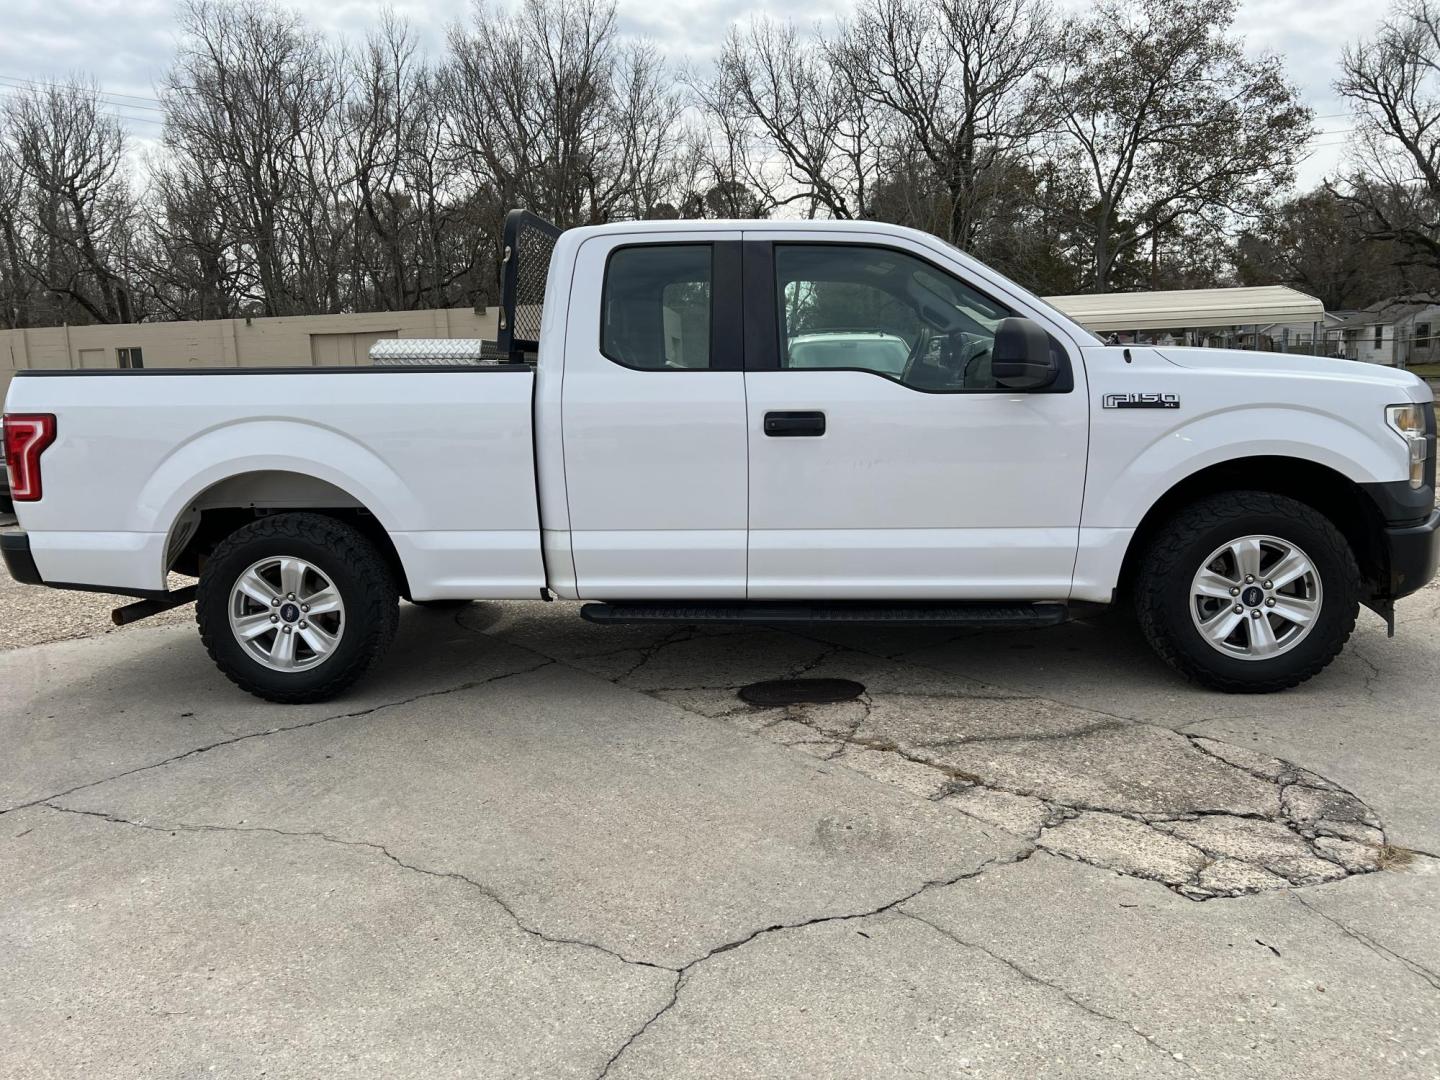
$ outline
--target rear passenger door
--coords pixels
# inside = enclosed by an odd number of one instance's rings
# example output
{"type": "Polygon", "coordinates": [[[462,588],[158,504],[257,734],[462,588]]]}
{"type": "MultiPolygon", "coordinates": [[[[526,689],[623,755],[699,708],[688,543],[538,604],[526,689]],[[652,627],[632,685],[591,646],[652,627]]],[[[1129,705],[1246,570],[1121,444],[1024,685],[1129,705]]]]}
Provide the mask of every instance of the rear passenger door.
{"type": "Polygon", "coordinates": [[[737,598],[745,596],[748,499],[746,413],[740,297],[740,232],[698,231],[694,233],[640,234],[606,234],[586,240],[579,248],[567,321],[562,399],[565,479],[578,595],[584,599],[737,598]]]}

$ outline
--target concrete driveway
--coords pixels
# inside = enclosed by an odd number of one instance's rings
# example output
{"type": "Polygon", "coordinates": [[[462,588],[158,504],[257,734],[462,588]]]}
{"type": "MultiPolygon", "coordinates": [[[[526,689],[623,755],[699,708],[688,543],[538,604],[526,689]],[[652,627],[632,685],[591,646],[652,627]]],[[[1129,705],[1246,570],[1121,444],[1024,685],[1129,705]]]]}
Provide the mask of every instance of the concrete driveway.
{"type": "Polygon", "coordinates": [[[7,1076],[980,1077],[1440,1077],[1440,734],[1440,589],[1406,601],[1394,642],[1371,615],[1331,671],[1284,696],[1232,698],[1191,689],[1158,664],[1123,622],[1000,635],[590,627],[567,605],[475,604],[455,615],[405,608],[397,650],[360,691],[329,705],[279,708],[239,694],[209,664],[191,628],[148,627],[0,653],[0,880],[0,1072],[7,1076]],[[796,674],[858,679],[867,693],[849,704],[754,709],[735,698],[744,683],[796,674]]]}

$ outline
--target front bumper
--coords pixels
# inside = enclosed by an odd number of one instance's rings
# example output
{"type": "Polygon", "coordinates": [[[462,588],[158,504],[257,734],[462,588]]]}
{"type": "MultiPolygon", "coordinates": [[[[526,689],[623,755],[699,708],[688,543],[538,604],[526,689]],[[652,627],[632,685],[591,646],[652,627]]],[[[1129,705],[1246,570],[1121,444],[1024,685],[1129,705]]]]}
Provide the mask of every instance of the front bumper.
{"type": "Polygon", "coordinates": [[[1440,564],[1440,510],[1434,510],[1423,523],[1417,525],[1385,528],[1383,538],[1389,571],[1388,598],[1392,600],[1406,596],[1418,590],[1435,577],[1440,564]]]}

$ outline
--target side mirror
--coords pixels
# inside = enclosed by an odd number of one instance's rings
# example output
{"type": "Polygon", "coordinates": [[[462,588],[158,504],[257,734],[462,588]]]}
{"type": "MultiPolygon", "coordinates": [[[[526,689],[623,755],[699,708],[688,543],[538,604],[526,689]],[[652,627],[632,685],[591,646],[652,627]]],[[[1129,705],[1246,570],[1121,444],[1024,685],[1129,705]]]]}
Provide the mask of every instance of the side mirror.
{"type": "Polygon", "coordinates": [[[1047,387],[1054,383],[1059,373],[1059,367],[1052,352],[1049,335],[1037,324],[1021,316],[1002,319],[997,327],[992,348],[991,374],[1001,387],[1018,390],[1035,390],[1047,387]]]}

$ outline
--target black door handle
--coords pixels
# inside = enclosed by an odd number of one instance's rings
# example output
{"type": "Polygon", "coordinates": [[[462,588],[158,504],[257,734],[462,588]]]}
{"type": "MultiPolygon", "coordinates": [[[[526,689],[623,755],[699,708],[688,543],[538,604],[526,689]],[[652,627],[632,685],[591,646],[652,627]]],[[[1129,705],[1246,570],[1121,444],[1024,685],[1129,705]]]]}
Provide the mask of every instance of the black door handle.
{"type": "Polygon", "coordinates": [[[796,411],[794,412],[767,412],[764,417],[764,434],[773,437],[808,437],[823,436],[826,431],[826,416],[824,412],[816,411],[796,411]]]}

